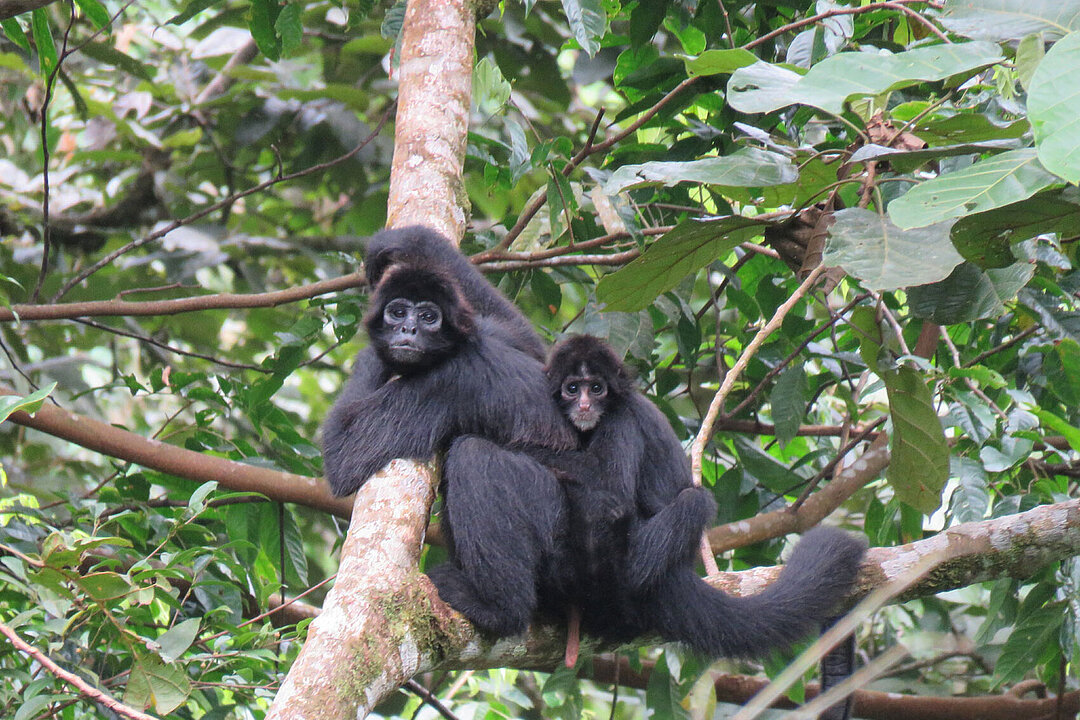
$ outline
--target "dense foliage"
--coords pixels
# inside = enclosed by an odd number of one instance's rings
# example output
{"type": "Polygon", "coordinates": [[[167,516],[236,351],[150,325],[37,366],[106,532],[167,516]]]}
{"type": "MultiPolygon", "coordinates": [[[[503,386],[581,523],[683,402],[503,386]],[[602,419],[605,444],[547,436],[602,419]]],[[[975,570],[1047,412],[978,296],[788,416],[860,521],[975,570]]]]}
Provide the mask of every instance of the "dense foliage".
{"type": "MultiPolygon", "coordinates": [[[[918,539],[955,524],[1001,516],[1075,496],[1080,469],[1080,272],[1076,271],[1080,180],[1080,0],[867,1],[509,0],[479,24],[465,187],[473,216],[463,247],[551,340],[566,332],[598,333],[626,352],[648,393],[687,441],[694,436],[722,378],[757,331],[823,258],[826,283],[798,303],[753,358],[719,416],[702,471],[726,523],[783,507],[830,477],[882,429],[891,436],[890,470],[848,498],[833,519],[884,547],[918,539]]],[[[278,305],[255,294],[308,286],[355,272],[362,237],[383,226],[393,140],[394,62],[404,3],[74,0],[14,15],[0,4],[0,291],[9,312],[0,327],[0,415],[49,404],[202,454],[313,477],[321,475],[317,429],[356,352],[365,289],[327,293],[316,287],[278,305]],[[153,302],[205,295],[203,308],[173,315],[166,304],[91,314],[82,306],[34,320],[33,305],[95,301],[153,302]]],[[[343,527],[324,511],[231,491],[227,480],[203,482],[79,446],[9,421],[0,426],[0,620],[57,663],[132,706],[184,718],[262,717],[304,629],[260,615],[281,591],[294,596],[330,577],[343,527]]],[[[1076,688],[1080,564],[1067,561],[1020,581],[1007,578],[888,608],[859,634],[866,655],[901,641],[921,660],[874,686],[920,694],[983,694],[1035,676],[1056,690],[1076,688]]],[[[507,670],[427,679],[459,716],[607,714],[607,694],[570,676],[507,670]]],[[[0,639],[0,716],[100,718],[101,708],[0,639]]],[[[620,716],[701,714],[711,706],[702,664],[666,651],[645,694],[622,693],[620,716]]],[[[776,540],[734,550],[734,568],[777,562],[784,543],[776,540]]],[[[384,710],[409,717],[421,700],[403,694],[384,710]]],[[[304,599],[318,605],[325,585],[304,599]]]]}

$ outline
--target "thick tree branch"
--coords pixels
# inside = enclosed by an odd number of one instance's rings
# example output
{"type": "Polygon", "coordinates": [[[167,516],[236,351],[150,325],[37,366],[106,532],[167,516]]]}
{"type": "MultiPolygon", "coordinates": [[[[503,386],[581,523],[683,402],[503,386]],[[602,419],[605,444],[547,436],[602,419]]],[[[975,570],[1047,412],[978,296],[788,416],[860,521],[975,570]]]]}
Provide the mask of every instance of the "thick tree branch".
{"type": "MultiPolygon", "coordinates": [[[[24,412],[13,413],[9,419],[17,424],[41,431],[103,454],[163,472],[200,482],[217,481],[221,487],[236,491],[260,493],[275,501],[296,503],[348,518],[351,506],[351,500],[333,497],[322,480],[273,470],[196,452],[151,439],[65,410],[45,403],[32,417],[24,412]]],[[[0,395],[15,395],[12,389],[0,386],[0,395]]]]}
{"type": "MultiPolygon", "coordinates": [[[[311,625],[307,639],[268,712],[267,720],[340,720],[360,718],[419,671],[441,661],[445,645],[457,645],[468,626],[439,601],[430,584],[417,569],[428,512],[435,495],[435,474],[429,466],[397,460],[370,479],[357,494],[349,532],[343,547],[337,582],[327,597],[327,611],[311,625]]],[[[391,228],[422,223],[459,242],[466,224],[462,170],[466,147],[471,93],[476,5],[468,0],[409,0],[402,25],[398,113],[387,215],[391,228]]]]}
{"type": "Polygon", "coordinates": [[[749,519],[729,523],[712,528],[707,533],[709,544],[714,553],[719,553],[795,532],[802,532],[817,524],[858,490],[877,477],[889,464],[888,437],[882,432],[856,461],[846,467],[821,489],[811,495],[793,512],[789,507],[761,514],[749,519]]]}
{"type": "MultiPolygon", "coordinates": [[[[928,538],[900,546],[871,548],[863,562],[856,587],[848,600],[852,603],[878,588],[903,576],[925,556],[938,552],[945,559],[895,601],[900,602],[1003,577],[1027,578],[1050,563],[1080,554],[1080,500],[1072,500],[998,518],[954,526],[928,538]]],[[[421,575],[392,569],[408,585],[385,591],[400,600],[396,622],[413,629],[407,634],[417,643],[411,652],[421,658],[414,672],[511,667],[551,671],[563,661],[566,628],[536,623],[525,635],[493,642],[478,633],[463,617],[438,600],[432,585],[421,575]]],[[[721,572],[708,578],[709,583],[737,596],[758,593],[779,576],[782,565],[734,572],[721,572]]],[[[371,527],[353,520],[353,527],[368,527],[364,542],[376,544],[387,539],[382,529],[386,516],[378,521],[370,517],[371,527]]],[[[585,636],[582,647],[596,654],[618,649],[585,636]]],[[[414,542],[418,536],[395,515],[395,532],[403,532],[414,542]]],[[[366,500],[360,504],[385,503],[384,511],[397,505],[390,494],[379,500],[366,500]]],[[[644,637],[621,647],[646,646],[657,639],[644,637]]],[[[398,654],[389,656],[396,662],[398,654]]]]}

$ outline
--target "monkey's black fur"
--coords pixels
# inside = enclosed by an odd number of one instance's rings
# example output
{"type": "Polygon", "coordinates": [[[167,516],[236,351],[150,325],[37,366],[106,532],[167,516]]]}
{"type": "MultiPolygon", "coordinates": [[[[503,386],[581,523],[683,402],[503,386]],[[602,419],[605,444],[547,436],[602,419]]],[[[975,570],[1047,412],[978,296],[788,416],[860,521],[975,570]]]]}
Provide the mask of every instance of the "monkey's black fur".
{"type": "Polygon", "coordinates": [[[507,448],[525,444],[558,450],[571,448],[577,442],[548,393],[540,359],[544,347],[527,321],[463,256],[436,232],[417,227],[378,233],[368,243],[366,268],[375,288],[366,322],[371,345],[358,355],[353,374],[328,416],[323,427],[324,470],[333,491],[340,496],[352,493],[393,458],[429,459],[439,450],[447,450],[443,479],[444,523],[449,541],[450,561],[430,573],[443,599],[483,629],[504,635],[524,630],[537,606],[537,587],[552,573],[553,556],[564,519],[565,496],[552,472],[532,458],[507,448]],[[383,312],[394,299],[438,305],[442,322],[428,327],[383,312]]]}
{"type": "Polygon", "coordinates": [[[575,336],[556,346],[548,365],[549,390],[563,407],[564,417],[571,417],[563,381],[584,377],[601,394],[600,420],[589,430],[578,429],[580,449],[594,458],[600,472],[568,473],[563,483],[570,497],[569,552],[577,571],[572,601],[580,605],[584,630],[618,642],[651,631],[668,640],[681,642],[704,656],[752,657],[787,646],[817,630],[852,585],[866,544],[859,538],[831,528],[816,528],[803,536],[777,581],[756,596],[734,597],[708,585],[693,569],[702,531],[715,516],[715,503],[707,490],[693,486],[688,459],[668,422],[655,406],[635,391],[625,368],[608,345],[590,336],[575,336]]]}

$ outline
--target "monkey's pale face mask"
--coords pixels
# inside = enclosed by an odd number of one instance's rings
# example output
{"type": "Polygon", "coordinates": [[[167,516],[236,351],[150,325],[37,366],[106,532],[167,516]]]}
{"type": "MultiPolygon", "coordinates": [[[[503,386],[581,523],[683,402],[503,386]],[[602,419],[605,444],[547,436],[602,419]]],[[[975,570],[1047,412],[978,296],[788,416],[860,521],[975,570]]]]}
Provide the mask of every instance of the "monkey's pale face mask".
{"type": "Polygon", "coordinates": [[[564,411],[572,423],[579,431],[586,432],[595,428],[603,415],[606,405],[608,389],[607,383],[603,378],[592,374],[586,366],[582,365],[577,375],[571,375],[564,379],[561,389],[561,395],[564,411]]]}

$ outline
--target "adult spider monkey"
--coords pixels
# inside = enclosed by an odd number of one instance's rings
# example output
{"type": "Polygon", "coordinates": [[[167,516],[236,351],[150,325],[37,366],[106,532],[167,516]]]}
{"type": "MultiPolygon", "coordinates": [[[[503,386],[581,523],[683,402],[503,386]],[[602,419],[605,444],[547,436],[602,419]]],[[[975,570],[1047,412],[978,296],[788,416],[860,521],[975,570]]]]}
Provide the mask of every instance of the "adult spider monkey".
{"type": "Polygon", "coordinates": [[[444,495],[443,523],[451,560],[428,573],[444,600],[482,628],[502,636],[524,631],[538,605],[538,593],[559,563],[555,560],[565,523],[565,495],[551,471],[527,455],[508,449],[523,444],[558,450],[570,449],[577,442],[548,393],[540,359],[545,349],[528,322],[449,242],[428,228],[414,227],[378,233],[367,244],[366,270],[374,291],[365,323],[371,344],[358,355],[353,373],[323,425],[324,470],[332,489],[338,496],[355,492],[373,474],[395,458],[429,459],[439,450],[447,450],[441,489],[444,495]]]}
{"type": "Polygon", "coordinates": [[[555,347],[546,369],[551,394],[578,435],[580,451],[594,458],[601,472],[574,472],[575,458],[561,458],[557,452],[537,451],[535,455],[557,469],[570,500],[569,556],[575,558],[574,601],[580,608],[584,630],[618,642],[649,632],[684,644],[703,656],[753,657],[785,647],[819,629],[852,586],[866,545],[860,538],[832,528],[818,528],[805,533],[778,579],[758,595],[734,598],[704,582],[693,569],[702,531],[715,516],[715,503],[707,490],[693,486],[688,460],[674,432],[660,411],[634,388],[626,368],[606,343],[591,336],[573,336],[555,347]]]}

